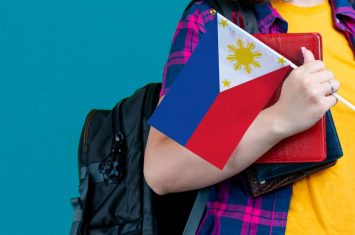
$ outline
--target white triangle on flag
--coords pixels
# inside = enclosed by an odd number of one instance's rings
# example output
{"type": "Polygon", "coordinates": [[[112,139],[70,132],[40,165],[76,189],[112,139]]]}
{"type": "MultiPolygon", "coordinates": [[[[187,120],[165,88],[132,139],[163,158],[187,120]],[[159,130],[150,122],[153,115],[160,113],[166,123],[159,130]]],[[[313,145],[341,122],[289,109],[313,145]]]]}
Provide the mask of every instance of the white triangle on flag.
{"type": "Polygon", "coordinates": [[[218,27],[218,41],[219,63],[219,72],[220,92],[224,91],[254,79],[268,73],[286,66],[290,64],[289,61],[284,58],[279,54],[239,27],[221,15],[217,13],[218,27]]]}

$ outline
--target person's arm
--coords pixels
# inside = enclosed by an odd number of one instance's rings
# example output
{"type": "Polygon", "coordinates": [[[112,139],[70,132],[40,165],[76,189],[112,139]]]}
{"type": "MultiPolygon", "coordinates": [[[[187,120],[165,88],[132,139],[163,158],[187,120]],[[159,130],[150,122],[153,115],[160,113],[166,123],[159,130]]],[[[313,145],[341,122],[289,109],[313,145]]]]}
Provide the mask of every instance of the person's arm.
{"type": "Polygon", "coordinates": [[[251,164],[282,139],[307,129],[315,124],[325,113],[329,108],[336,104],[337,100],[333,96],[329,95],[331,88],[329,83],[330,79],[336,92],[339,88],[339,84],[334,78],[332,73],[325,68],[323,63],[319,61],[314,61],[314,57],[310,51],[304,50],[305,64],[294,70],[285,81],[283,85],[279,101],[272,106],[262,111],[257,117],[247,131],[233,153],[224,169],[220,170],[188,150],[152,127],[149,134],[145,155],[144,166],[144,174],[147,182],[152,189],[158,194],[163,194],[191,190],[211,185],[224,180],[242,171],[251,164]]]}

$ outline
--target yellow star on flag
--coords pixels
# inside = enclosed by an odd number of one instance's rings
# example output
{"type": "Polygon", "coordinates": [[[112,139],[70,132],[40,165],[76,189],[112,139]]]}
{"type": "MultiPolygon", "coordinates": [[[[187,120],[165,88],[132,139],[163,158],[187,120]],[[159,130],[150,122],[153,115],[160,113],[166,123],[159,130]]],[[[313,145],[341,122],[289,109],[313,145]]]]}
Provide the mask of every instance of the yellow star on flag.
{"type": "Polygon", "coordinates": [[[229,87],[231,82],[229,80],[225,79],[226,80],[222,81],[224,87],[229,87]]]}
{"type": "Polygon", "coordinates": [[[279,57],[281,58],[278,58],[278,63],[284,65],[284,64],[286,61],[283,57],[279,57]]]}
{"type": "Polygon", "coordinates": [[[222,18],[220,24],[221,24],[223,28],[227,26],[228,24],[227,20],[223,19],[222,18]]]}

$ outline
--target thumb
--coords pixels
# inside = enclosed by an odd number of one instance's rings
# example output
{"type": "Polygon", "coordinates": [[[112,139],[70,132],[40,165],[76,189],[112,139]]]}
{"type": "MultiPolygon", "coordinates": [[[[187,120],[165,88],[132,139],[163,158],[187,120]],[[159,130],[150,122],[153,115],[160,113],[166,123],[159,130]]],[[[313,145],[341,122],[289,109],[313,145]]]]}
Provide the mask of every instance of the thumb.
{"type": "Polygon", "coordinates": [[[312,52],[304,47],[301,47],[301,49],[304,59],[304,64],[315,60],[315,58],[312,52]]]}

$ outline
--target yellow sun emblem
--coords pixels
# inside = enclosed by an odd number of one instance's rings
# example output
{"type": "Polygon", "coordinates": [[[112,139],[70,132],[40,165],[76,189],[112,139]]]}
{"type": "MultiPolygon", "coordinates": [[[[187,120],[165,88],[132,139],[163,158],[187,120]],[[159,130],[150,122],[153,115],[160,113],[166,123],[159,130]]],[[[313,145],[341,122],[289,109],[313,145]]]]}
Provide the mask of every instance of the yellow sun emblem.
{"type": "Polygon", "coordinates": [[[243,66],[245,73],[246,71],[249,75],[250,74],[252,70],[251,65],[255,68],[261,67],[259,62],[254,59],[262,57],[262,53],[257,51],[253,51],[255,47],[254,43],[250,42],[249,42],[245,48],[244,43],[241,39],[237,39],[237,44],[238,48],[233,45],[228,45],[229,50],[234,54],[229,55],[227,58],[230,62],[237,61],[234,65],[235,70],[240,70],[243,66]]]}

